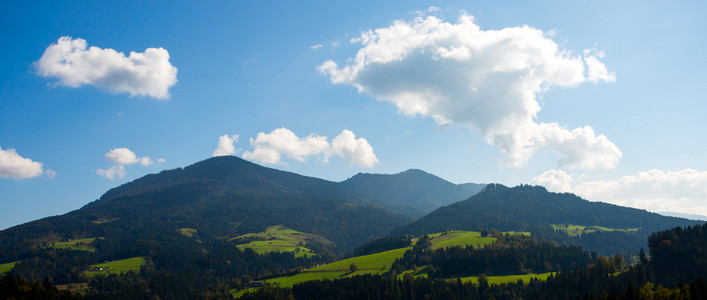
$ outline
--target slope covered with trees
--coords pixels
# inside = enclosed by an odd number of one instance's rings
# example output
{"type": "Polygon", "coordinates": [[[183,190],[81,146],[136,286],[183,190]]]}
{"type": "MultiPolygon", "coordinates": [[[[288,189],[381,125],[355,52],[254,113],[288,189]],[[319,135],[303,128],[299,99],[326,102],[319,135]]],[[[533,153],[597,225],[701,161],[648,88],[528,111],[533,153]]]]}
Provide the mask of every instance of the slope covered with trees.
{"type": "Polygon", "coordinates": [[[480,228],[492,228],[502,231],[529,231],[539,239],[552,240],[562,243],[576,243],[586,249],[609,255],[631,251],[637,252],[641,247],[645,247],[646,237],[652,232],[680,226],[688,226],[703,223],[684,219],[664,216],[642,210],[618,206],[600,202],[590,202],[570,193],[550,193],[544,187],[523,185],[511,188],[498,184],[490,184],[477,194],[466,200],[442,207],[416,221],[395,230],[391,235],[396,236],[407,234],[418,235],[451,229],[474,230],[480,228]],[[573,237],[552,228],[551,224],[570,224],[588,226],[600,226],[616,229],[639,229],[634,231],[614,231],[594,232],[573,237]]]}
{"type": "MultiPolygon", "coordinates": [[[[185,282],[190,288],[189,292],[196,292],[227,278],[247,276],[262,276],[316,263],[326,262],[366,242],[384,236],[398,226],[408,223],[411,219],[370,204],[367,197],[339,187],[337,183],[267,168],[233,157],[215,157],[184,168],[149,175],[106,192],[100,199],[65,215],[46,218],[0,231],[0,263],[17,262],[11,272],[26,279],[39,280],[50,278],[57,284],[86,281],[84,273],[93,264],[133,257],[147,257],[148,264],[140,280],[152,279],[171,286],[174,282],[185,282]],[[280,225],[297,231],[322,237],[308,242],[307,247],[314,255],[296,258],[294,253],[268,253],[260,255],[249,249],[239,250],[233,238],[245,234],[265,231],[268,226],[280,225]],[[64,244],[77,239],[92,241],[83,250],[53,247],[58,243],[64,244]],[[167,273],[172,280],[163,280],[167,273]]],[[[148,280],[147,284],[158,290],[170,290],[148,280]]]]}
{"type": "Polygon", "coordinates": [[[342,187],[363,195],[378,199],[380,205],[393,211],[410,216],[421,217],[439,207],[466,199],[478,192],[484,185],[471,183],[457,185],[424,171],[416,169],[411,169],[397,174],[376,174],[360,173],[340,183],[342,187]]]}

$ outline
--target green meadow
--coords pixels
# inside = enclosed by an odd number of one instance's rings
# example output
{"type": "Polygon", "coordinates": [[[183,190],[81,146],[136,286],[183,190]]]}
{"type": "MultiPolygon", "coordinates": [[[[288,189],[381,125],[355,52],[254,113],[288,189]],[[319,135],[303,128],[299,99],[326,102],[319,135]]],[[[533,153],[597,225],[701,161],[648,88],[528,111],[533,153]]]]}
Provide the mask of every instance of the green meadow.
{"type": "Polygon", "coordinates": [[[313,280],[330,279],[334,279],[366,274],[382,274],[388,271],[396,259],[402,257],[405,252],[411,248],[401,248],[373,254],[346,259],[313,268],[297,274],[268,279],[267,282],[277,283],[281,286],[285,287],[289,287],[297,283],[313,280]],[[349,268],[353,262],[357,267],[357,270],[351,273],[349,268]]]}
{"type": "MultiPolygon", "coordinates": [[[[384,274],[389,270],[395,260],[402,257],[410,247],[406,247],[363,256],[350,258],[317,267],[296,274],[267,279],[266,282],[277,283],[284,287],[288,287],[298,283],[311,280],[334,279],[366,274],[384,274]],[[352,263],[357,266],[356,272],[350,272],[349,268],[352,263]]],[[[465,231],[450,231],[428,235],[432,238],[432,243],[431,248],[436,249],[444,247],[463,246],[472,245],[475,247],[482,247],[495,241],[495,237],[482,237],[479,232],[465,231]]],[[[424,276],[424,265],[413,275],[418,276],[424,276]]],[[[413,238],[413,244],[417,241],[413,238]]]]}
{"type": "Polygon", "coordinates": [[[252,233],[241,235],[230,240],[240,240],[246,242],[236,245],[240,249],[250,248],[260,254],[268,252],[294,252],[296,257],[307,257],[317,255],[305,246],[309,241],[316,239],[328,243],[330,242],[319,237],[287,228],[281,225],[269,226],[264,232],[252,233]]]}
{"type": "Polygon", "coordinates": [[[0,275],[4,275],[10,272],[14,267],[17,262],[12,262],[8,263],[0,264],[0,275]]]}
{"type": "Polygon", "coordinates": [[[95,252],[96,249],[91,244],[97,239],[105,239],[102,237],[94,238],[75,239],[63,242],[54,242],[48,247],[58,249],[64,249],[82,251],[95,252]]]}
{"type": "Polygon", "coordinates": [[[141,269],[139,268],[146,263],[145,257],[135,257],[127,259],[118,260],[92,265],[89,270],[84,273],[90,277],[98,275],[120,274],[130,272],[137,272],[141,269]],[[92,271],[95,267],[109,268],[109,270],[92,271]]]}
{"type": "Polygon", "coordinates": [[[493,242],[497,239],[494,237],[482,237],[479,232],[467,231],[449,231],[451,232],[437,233],[429,236],[433,237],[431,249],[436,249],[457,246],[465,246],[470,245],[476,248],[481,248],[485,245],[493,242]]]}
{"type": "Polygon", "coordinates": [[[178,229],[178,231],[179,233],[187,237],[193,238],[194,236],[197,232],[197,230],[193,228],[182,228],[178,229]]]}
{"type": "Polygon", "coordinates": [[[567,235],[572,236],[580,236],[584,234],[596,232],[611,232],[615,231],[626,232],[636,232],[641,228],[616,229],[599,226],[587,226],[567,224],[554,224],[550,226],[552,226],[554,230],[559,231],[564,231],[567,235]]]}

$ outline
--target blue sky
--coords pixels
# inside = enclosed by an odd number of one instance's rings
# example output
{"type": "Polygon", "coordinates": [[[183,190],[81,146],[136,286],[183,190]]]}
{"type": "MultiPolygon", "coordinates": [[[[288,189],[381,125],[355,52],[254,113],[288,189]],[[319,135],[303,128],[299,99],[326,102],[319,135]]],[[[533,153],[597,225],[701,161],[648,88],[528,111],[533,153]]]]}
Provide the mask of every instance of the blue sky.
{"type": "Polygon", "coordinates": [[[185,2],[139,1],[115,4],[103,1],[61,3],[50,1],[40,3],[10,2],[0,3],[0,32],[5,39],[0,55],[0,229],[73,210],[97,198],[108,189],[150,173],[185,166],[215,155],[231,154],[268,166],[339,182],[359,172],[394,173],[417,167],[456,183],[542,184],[551,190],[573,192],[588,199],[651,210],[707,215],[706,103],[707,37],[707,7],[702,1],[677,1],[669,4],[640,1],[597,1],[581,3],[562,1],[528,1],[520,3],[481,1],[424,1],[328,3],[323,1],[271,2],[222,1],[199,5],[185,2]]]}

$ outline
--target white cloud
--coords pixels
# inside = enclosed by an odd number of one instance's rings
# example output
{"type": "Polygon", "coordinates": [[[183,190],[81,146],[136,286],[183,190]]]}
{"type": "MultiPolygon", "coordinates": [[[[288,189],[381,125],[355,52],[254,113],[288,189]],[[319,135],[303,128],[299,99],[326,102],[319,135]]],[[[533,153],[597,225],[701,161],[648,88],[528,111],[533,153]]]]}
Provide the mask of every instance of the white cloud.
{"type": "Polygon", "coordinates": [[[237,141],[238,143],[239,135],[234,135],[230,136],[226,134],[227,135],[220,136],[218,142],[217,149],[213,152],[212,157],[229,155],[233,155],[241,151],[240,149],[236,150],[234,145],[237,141]]]}
{"type": "Polygon", "coordinates": [[[56,172],[51,169],[46,169],[45,173],[49,179],[53,179],[56,175],[56,172]]]}
{"type": "Polygon", "coordinates": [[[550,170],[533,179],[530,183],[546,186],[549,190],[559,192],[572,192],[588,200],[605,202],[625,206],[644,209],[656,212],[675,212],[679,213],[707,215],[707,172],[702,172],[692,169],[668,172],[655,169],[633,175],[628,175],[615,180],[603,181],[605,180],[581,182],[572,187],[572,178],[565,172],[558,170],[550,170]]]}
{"type": "MultiPolygon", "coordinates": [[[[143,166],[148,166],[154,164],[154,162],[149,156],[139,157],[131,150],[124,147],[112,149],[105,154],[106,159],[114,164],[114,165],[107,169],[98,169],[96,173],[101,176],[112,180],[116,178],[124,178],[126,173],[124,165],[132,165],[138,163],[143,166]]],[[[158,158],[156,162],[162,163],[166,161],[162,158],[158,158]]]]}
{"type": "MultiPolygon", "coordinates": [[[[11,149],[3,150],[0,146],[0,177],[5,178],[11,177],[12,178],[18,180],[41,176],[44,172],[42,163],[33,161],[30,159],[20,156],[15,149],[11,149]]],[[[47,173],[48,176],[53,177],[50,173],[47,173]]],[[[53,172],[52,170],[47,170],[47,172],[53,172]]]]}
{"type": "Polygon", "coordinates": [[[125,168],[123,165],[114,165],[107,169],[98,169],[96,173],[97,174],[110,180],[112,180],[116,178],[116,177],[121,178],[121,179],[125,177],[126,173],[125,168]]]}
{"type": "Polygon", "coordinates": [[[269,133],[259,132],[255,139],[251,138],[250,143],[253,151],[244,151],[243,156],[245,158],[263,163],[274,164],[281,163],[283,156],[299,161],[303,161],[310,156],[319,156],[323,162],[328,162],[330,156],[334,155],[342,157],[351,165],[360,165],[366,167],[371,167],[378,163],[378,161],[371,146],[365,138],[357,138],[351,130],[344,130],[333,140],[330,146],[326,136],[321,136],[313,134],[303,138],[297,137],[295,133],[286,128],[278,128],[269,133]]]}
{"type": "Polygon", "coordinates": [[[295,159],[299,161],[304,161],[304,157],[315,155],[323,155],[325,162],[329,156],[329,144],[326,137],[313,134],[301,139],[294,134],[293,132],[286,128],[278,128],[267,134],[262,132],[258,133],[255,139],[250,138],[250,145],[255,149],[251,152],[246,150],[242,157],[270,164],[280,163],[282,155],[295,159]]]}
{"type": "Polygon", "coordinates": [[[134,164],[140,161],[140,157],[139,159],[134,152],[127,148],[116,148],[109,151],[105,156],[108,160],[114,163],[122,165],[127,165],[134,164]]]}
{"type": "Polygon", "coordinates": [[[365,138],[356,138],[355,134],[349,130],[343,130],[341,134],[334,138],[331,145],[333,152],[342,157],[351,165],[359,165],[367,167],[372,167],[379,162],[374,153],[372,147],[365,138]]]}
{"type": "Polygon", "coordinates": [[[310,46],[310,49],[314,51],[315,51],[323,47],[324,45],[320,43],[318,44],[317,44],[310,46]]]}
{"type": "Polygon", "coordinates": [[[332,83],[349,85],[382,101],[391,101],[402,114],[430,117],[440,124],[454,124],[468,127],[478,132],[488,143],[497,147],[506,155],[508,163],[514,166],[524,165],[538,148],[560,153],[560,165],[572,168],[614,168],[622,155],[619,149],[603,135],[597,135],[589,125],[569,131],[555,123],[539,123],[534,120],[541,108],[537,98],[552,87],[570,87],[586,82],[613,82],[615,78],[599,60],[604,53],[588,51],[582,56],[563,50],[550,38],[540,30],[526,26],[504,28],[500,30],[481,30],[470,15],[462,14],[456,24],[445,22],[433,16],[419,17],[410,22],[398,21],[388,27],[367,31],[350,41],[362,44],[355,57],[342,67],[333,61],[326,61],[318,67],[319,71],[328,76],[332,83]]]}
{"type": "Polygon", "coordinates": [[[573,180],[572,177],[565,172],[560,170],[551,169],[538,176],[533,178],[530,183],[532,185],[538,185],[546,187],[549,191],[556,192],[572,192],[572,184],[573,180]]]}
{"type": "Polygon", "coordinates": [[[432,13],[441,11],[441,9],[435,6],[430,6],[427,10],[427,12],[432,13]]]}
{"type": "Polygon", "coordinates": [[[89,47],[84,39],[64,36],[58,39],[57,43],[51,44],[45,51],[41,58],[35,62],[35,67],[39,75],[46,78],[55,78],[59,85],[76,88],[86,84],[115,93],[128,93],[132,96],[140,95],[161,99],[168,99],[170,95],[169,90],[177,81],[177,68],[170,64],[168,50],[161,48],[148,48],[143,52],[132,52],[126,57],[124,53],[108,48],[89,47]]]}
{"type": "Polygon", "coordinates": [[[144,166],[148,166],[154,164],[154,162],[150,157],[146,156],[141,158],[140,159],[140,164],[144,166]]]}

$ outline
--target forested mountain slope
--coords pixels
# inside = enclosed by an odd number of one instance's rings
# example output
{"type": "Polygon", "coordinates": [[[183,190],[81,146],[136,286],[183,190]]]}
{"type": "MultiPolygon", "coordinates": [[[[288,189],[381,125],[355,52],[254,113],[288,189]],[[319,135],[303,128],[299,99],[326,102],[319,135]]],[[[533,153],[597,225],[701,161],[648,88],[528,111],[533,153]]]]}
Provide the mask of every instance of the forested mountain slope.
{"type": "Polygon", "coordinates": [[[187,167],[149,175],[106,192],[100,199],[65,215],[46,218],[10,228],[0,232],[0,263],[18,262],[13,272],[30,279],[42,280],[49,275],[58,283],[76,282],[86,279],[80,275],[92,265],[100,262],[135,257],[146,257],[158,274],[178,274],[183,280],[213,284],[214,278],[264,274],[268,272],[292,268],[347,252],[366,242],[386,235],[395,228],[410,222],[410,218],[390,212],[368,203],[368,198],[339,187],[337,183],[267,168],[233,157],[214,157],[187,167]],[[287,228],[319,236],[334,243],[319,243],[312,241],[308,248],[321,257],[295,259],[285,254],[260,256],[252,252],[237,250],[234,237],[244,234],[264,231],[268,226],[281,224],[287,228]],[[86,240],[82,245],[65,246],[77,240],[86,240]]]}
{"type": "Polygon", "coordinates": [[[645,246],[646,237],[652,232],[679,226],[691,226],[702,222],[672,217],[668,217],[646,211],[599,202],[590,202],[570,193],[550,193],[544,187],[523,185],[511,188],[498,184],[490,184],[477,194],[466,200],[442,207],[415,222],[395,230],[393,236],[408,234],[416,235],[442,231],[446,229],[459,229],[476,230],[481,227],[492,228],[502,231],[529,231],[541,238],[565,242],[574,242],[589,250],[597,251],[603,254],[624,253],[629,250],[636,251],[645,246]],[[553,224],[566,224],[605,227],[607,231],[590,232],[577,236],[570,236],[565,233],[551,228],[553,224]]]}
{"type": "Polygon", "coordinates": [[[421,217],[439,207],[466,199],[479,191],[484,185],[471,183],[456,185],[437,176],[418,169],[411,169],[397,174],[376,174],[360,173],[340,183],[342,187],[363,195],[378,199],[381,206],[406,215],[417,217],[421,217]]]}

